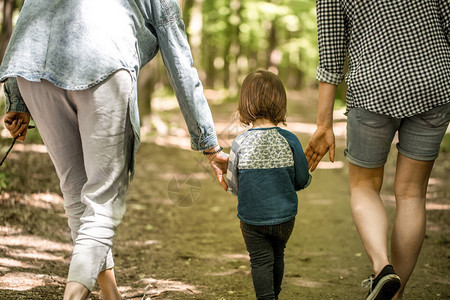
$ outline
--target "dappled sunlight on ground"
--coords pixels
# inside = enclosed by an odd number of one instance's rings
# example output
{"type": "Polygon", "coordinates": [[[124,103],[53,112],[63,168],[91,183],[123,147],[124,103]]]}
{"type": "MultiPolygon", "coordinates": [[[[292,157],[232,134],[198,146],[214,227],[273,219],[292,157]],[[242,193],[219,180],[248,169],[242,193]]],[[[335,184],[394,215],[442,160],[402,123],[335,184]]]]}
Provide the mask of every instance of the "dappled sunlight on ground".
{"type": "MultiPolygon", "coordinates": [[[[50,253],[29,249],[23,250],[19,250],[18,249],[14,250],[11,250],[8,252],[10,256],[15,257],[19,259],[24,259],[22,258],[28,259],[52,261],[59,261],[64,262],[68,264],[69,263],[69,259],[65,258],[64,256],[56,255],[50,253]]],[[[0,264],[1,266],[1,261],[0,264]]]]}
{"type": "Polygon", "coordinates": [[[319,288],[324,286],[325,284],[324,282],[314,281],[308,279],[296,277],[287,277],[285,280],[293,285],[308,288],[319,288]]]}
{"type": "Polygon", "coordinates": [[[14,147],[14,151],[19,152],[28,152],[43,153],[47,153],[47,150],[45,146],[44,145],[34,144],[21,143],[17,143],[14,147]]]}
{"type": "Polygon", "coordinates": [[[236,253],[238,254],[223,254],[222,256],[226,258],[237,260],[242,260],[249,261],[250,259],[248,254],[242,254],[236,253]]]}
{"type": "Polygon", "coordinates": [[[426,209],[429,210],[450,210],[450,204],[445,204],[435,203],[427,201],[426,205],[426,209]]]}
{"type": "MultiPolygon", "coordinates": [[[[426,211],[437,210],[450,210],[450,204],[432,202],[433,197],[429,197],[427,193],[426,211]]],[[[395,206],[395,196],[387,194],[382,194],[381,196],[383,201],[386,205],[393,206],[395,206]]]]}
{"type": "Polygon", "coordinates": [[[158,145],[161,146],[172,146],[177,147],[183,149],[190,150],[191,148],[190,139],[187,137],[167,136],[157,136],[155,137],[151,137],[143,138],[143,141],[153,142],[158,145]]]}
{"type": "Polygon", "coordinates": [[[50,285],[48,284],[60,285],[64,284],[65,279],[57,276],[53,276],[45,274],[23,272],[24,269],[36,271],[40,270],[45,264],[58,262],[68,266],[69,262],[69,256],[72,250],[72,244],[60,243],[34,236],[9,234],[2,230],[0,237],[0,249],[2,256],[8,256],[0,258],[0,271],[3,275],[0,278],[0,289],[23,291],[32,289],[36,287],[50,285]]]}
{"type": "Polygon", "coordinates": [[[33,265],[13,259],[5,258],[0,258],[0,266],[4,267],[4,268],[8,269],[8,267],[20,268],[29,269],[35,269],[39,268],[39,266],[33,265]]]}
{"type": "MultiPolygon", "coordinates": [[[[155,279],[155,278],[142,278],[138,283],[140,287],[139,288],[128,286],[120,286],[118,287],[123,299],[134,300],[165,299],[165,293],[172,292],[183,293],[178,295],[177,299],[182,299],[182,294],[186,294],[195,295],[201,294],[201,291],[195,286],[184,283],[180,281],[164,280],[155,279]]],[[[92,294],[99,295],[101,294],[97,291],[92,294]]]]}
{"type": "Polygon", "coordinates": [[[317,169],[339,169],[344,168],[345,164],[343,161],[338,161],[332,162],[322,161],[318,164],[317,169]]]}
{"type": "Polygon", "coordinates": [[[18,247],[33,248],[38,249],[41,251],[63,251],[72,252],[72,245],[67,243],[61,243],[42,238],[36,236],[22,235],[20,236],[0,236],[0,246],[18,247]]]}
{"type": "Polygon", "coordinates": [[[13,193],[5,193],[0,195],[0,203],[8,204],[12,206],[16,203],[19,203],[32,206],[37,208],[50,209],[58,207],[62,209],[64,200],[61,196],[55,193],[35,193],[28,195],[24,194],[17,195],[13,193]]]}
{"type": "Polygon", "coordinates": [[[142,247],[150,246],[151,245],[155,245],[161,243],[157,240],[149,240],[145,241],[130,241],[126,244],[129,246],[142,247]]]}
{"type": "Polygon", "coordinates": [[[11,273],[8,273],[0,278],[0,290],[3,289],[22,291],[29,290],[36,287],[40,286],[55,285],[61,285],[65,283],[65,279],[57,276],[52,276],[43,274],[39,274],[22,272],[15,272],[11,273]]]}
{"type": "Polygon", "coordinates": [[[24,231],[20,228],[15,226],[0,226],[0,236],[5,235],[12,235],[21,233],[24,231]]]}
{"type": "Polygon", "coordinates": [[[194,294],[201,294],[201,291],[195,286],[184,283],[180,281],[164,280],[160,280],[153,278],[145,278],[141,280],[140,279],[140,283],[148,285],[145,287],[143,299],[147,300],[153,297],[158,296],[166,292],[180,292],[194,294]]]}
{"type": "Polygon", "coordinates": [[[209,272],[204,275],[211,276],[219,277],[222,276],[227,276],[239,274],[249,275],[251,272],[249,268],[247,266],[244,265],[240,266],[236,269],[232,269],[219,272],[209,272]]]}

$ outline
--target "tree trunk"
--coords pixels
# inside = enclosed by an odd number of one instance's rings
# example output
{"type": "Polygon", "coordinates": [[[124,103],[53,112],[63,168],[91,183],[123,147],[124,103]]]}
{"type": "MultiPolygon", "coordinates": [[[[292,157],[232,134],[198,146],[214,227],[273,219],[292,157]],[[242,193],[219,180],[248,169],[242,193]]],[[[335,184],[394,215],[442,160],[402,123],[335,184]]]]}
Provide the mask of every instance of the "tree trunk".
{"type": "Polygon", "coordinates": [[[277,44],[276,23],[276,19],[274,19],[271,23],[268,40],[269,45],[267,51],[267,69],[277,68],[277,63],[275,58],[276,54],[275,52],[277,44]]]}
{"type": "Polygon", "coordinates": [[[216,47],[213,46],[208,44],[205,48],[207,56],[206,74],[205,87],[214,89],[215,81],[215,76],[216,70],[214,65],[214,61],[216,56],[216,47]]]}
{"type": "MultiPolygon", "coordinates": [[[[202,4],[203,0],[193,0],[193,2],[190,11],[190,19],[184,21],[189,22],[189,29],[190,34],[189,37],[189,42],[194,62],[200,61],[200,47],[202,40],[202,28],[203,24],[202,19],[202,4]]],[[[187,6],[184,10],[186,11],[187,6]]]]}
{"type": "Polygon", "coordinates": [[[14,0],[3,0],[3,12],[2,29],[0,33],[0,63],[2,61],[7,48],[8,43],[12,34],[13,28],[13,22],[12,24],[14,10],[16,9],[16,1],[14,0]]]}
{"type": "Polygon", "coordinates": [[[138,99],[139,113],[141,118],[147,115],[151,115],[151,101],[152,95],[154,91],[155,86],[159,79],[159,60],[157,56],[153,60],[140,70],[138,80],[138,99]]]}
{"type": "MultiPolygon", "coordinates": [[[[193,5],[194,7],[195,0],[185,0],[184,3],[184,5],[182,7],[182,14],[185,24],[190,24],[191,17],[192,11],[193,5]]],[[[188,37],[189,39],[189,35],[187,32],[188,37]]]]}
{"type": "Polygon", "coordinates": [[[241,19],[242,9],[243,7],[241,2],[237,0],[231,0],[230,5],[232,11],[229,19],[234,21],[228,23],[229,29],[229,35],[224,55],[224,87],[228,89],[232,94],[237,92],[238,84],[238,72],[237,59],[241,52],[241,48],[239,42],[239,26],[241,19]]]}

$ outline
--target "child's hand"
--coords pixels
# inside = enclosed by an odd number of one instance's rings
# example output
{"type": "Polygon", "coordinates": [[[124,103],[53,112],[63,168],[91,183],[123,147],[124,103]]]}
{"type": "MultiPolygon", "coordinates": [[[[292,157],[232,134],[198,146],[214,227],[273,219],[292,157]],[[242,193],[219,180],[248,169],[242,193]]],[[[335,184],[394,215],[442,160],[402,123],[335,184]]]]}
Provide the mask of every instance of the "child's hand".
{"type": "Polygon", "coordinates": [[[331,162],[334,162],[335,150],[335,138],[334,133],[332,127],[318,127],[309,142],[305,149],[305,155],[308,161],[310,172],[314,171],[321,160],[325,154],[329,151],[329,158],[331,162]]]}
{"type": "Polygon", "coordinates": [[[229,156],[228,154],[222,151],[219,152],[213,155],[208,155],[209,162],[212,169],[217,179],[221,185],[226,191],[228,187],[224,175],[225,174],[227,173],[228,162],[229,156]]]}
{"type": "Polygon", "coordinates": [[[27,132],[29,121],[30,123],[30,114],[21,112],[8,112],[4,117],[4,121],[6,129],[8,129],[8,130],[13,138],[17,138],[17,140],[21,141],[25,141],[27,132]]]}

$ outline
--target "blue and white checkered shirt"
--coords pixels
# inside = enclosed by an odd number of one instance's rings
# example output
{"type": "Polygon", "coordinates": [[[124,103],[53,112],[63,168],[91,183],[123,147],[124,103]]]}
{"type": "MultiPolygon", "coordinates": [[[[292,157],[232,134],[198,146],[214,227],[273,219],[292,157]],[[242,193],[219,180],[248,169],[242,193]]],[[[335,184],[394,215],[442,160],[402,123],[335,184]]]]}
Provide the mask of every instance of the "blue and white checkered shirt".
{"type": "Polygon", "coordinates": [[[450,0],[407,0],[373,1],[339,0],[317,0],[318,39],[319,45],[319,64],[316,77],[319,81],[339,85],[345,77],[348,88],[346,99],[348,110],[354,107],[361,107],[374,112],[400,118],[419,114],[450,101],[450,0]],[[348,71],[344,77],[343,70],[347,53],[349,61],[348,71]]]}

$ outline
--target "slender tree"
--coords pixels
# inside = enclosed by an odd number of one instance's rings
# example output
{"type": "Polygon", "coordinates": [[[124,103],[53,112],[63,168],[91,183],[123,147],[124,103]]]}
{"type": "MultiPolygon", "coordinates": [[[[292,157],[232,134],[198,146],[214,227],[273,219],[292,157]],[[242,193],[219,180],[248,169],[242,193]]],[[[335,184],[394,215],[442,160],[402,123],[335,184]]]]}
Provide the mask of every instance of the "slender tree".
{"type": "Polygon", "coordinates": [[[1,26],[0,39],[0,57],[3,61],[3,57],[6,51],[7,46],[13,30],[13,18],[14,10],[16,9],[17,5],[16,0],[3,0],[3,7],[2,13],[3,11],[3,17],[1,26]]]}

